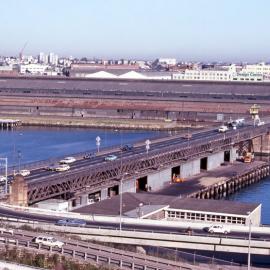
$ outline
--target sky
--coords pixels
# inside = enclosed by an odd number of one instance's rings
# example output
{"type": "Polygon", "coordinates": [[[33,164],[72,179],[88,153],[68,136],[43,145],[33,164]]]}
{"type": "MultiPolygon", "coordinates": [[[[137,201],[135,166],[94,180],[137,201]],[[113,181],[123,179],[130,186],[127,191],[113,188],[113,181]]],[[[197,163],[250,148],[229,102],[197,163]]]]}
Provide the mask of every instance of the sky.
{"type": "Polygon", "coordinates": [[[270,23],[270,0],[264,0],[75,0],[0,0],[0,55],[18,55],[23,46],[27,42],[24,52],[27,55],[36,55],[40,52],[54,52],[62,56],[98,58],[111,58],[154,59],[160,57],[174,57],[181,61],[270,61],[270,39],[269,31],[270,23]]]}

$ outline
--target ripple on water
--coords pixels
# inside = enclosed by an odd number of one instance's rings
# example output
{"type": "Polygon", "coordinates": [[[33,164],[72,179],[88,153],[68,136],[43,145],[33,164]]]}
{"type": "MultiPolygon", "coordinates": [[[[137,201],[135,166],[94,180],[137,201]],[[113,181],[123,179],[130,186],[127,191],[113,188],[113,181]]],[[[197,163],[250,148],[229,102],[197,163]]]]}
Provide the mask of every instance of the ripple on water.
{"type": "Polygon", "coordinates": [[[262,205],[262,224],[270,224],[270,177],[267,177],[259,182],[241,190],[241,191],[229,196],[227,199],[233,201],[245,202],[254,203],[261,203],[262,205]]]}

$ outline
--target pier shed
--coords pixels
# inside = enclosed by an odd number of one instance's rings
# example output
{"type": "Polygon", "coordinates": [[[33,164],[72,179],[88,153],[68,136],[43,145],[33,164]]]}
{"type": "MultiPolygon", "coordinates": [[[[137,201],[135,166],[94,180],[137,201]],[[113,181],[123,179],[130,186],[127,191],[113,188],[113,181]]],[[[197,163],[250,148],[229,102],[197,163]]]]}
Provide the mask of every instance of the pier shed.
{"type": "Polygon", "coordinates": [[[225,200],[212,200],[204,199],[185,198],[181,199],[177,199],[171,202],[169,206],[165,211],[165,218],[168,220],[195,221],[214,223],[219,223],[241,225],[246,225],[248,226],[250,222],[254,225],[261,225],[261,204],[251,203],[243,203],[225,200]]]}

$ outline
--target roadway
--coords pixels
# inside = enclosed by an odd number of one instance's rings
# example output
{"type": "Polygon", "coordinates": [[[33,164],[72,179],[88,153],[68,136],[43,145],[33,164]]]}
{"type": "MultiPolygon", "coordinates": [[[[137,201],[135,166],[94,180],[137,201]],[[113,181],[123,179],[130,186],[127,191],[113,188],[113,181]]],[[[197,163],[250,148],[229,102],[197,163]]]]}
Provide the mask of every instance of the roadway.
{"type": "MultiPolygon", "coordinates": [[[[145,144],[141,144],[137,145],[135,143],[133,150],[129,151],[121,151],[119,147],[105,153],[102,152],[97,154],[96,156],[90,159],[84,159],[82,157],[70,165],[70,170],[65,172],[61,172],[47,171],[44,167],[32,170],[30,175],[25,177],[28,184],[36,183],[42,181],[48,180],[48,177],[59,176],[59,177],[64,177],[69,174],[74,173],[78,173],[81,171],[90,170],[96,165],[104,165],[105,168],[107,164],[114,162],[115,161],[105,161],[105,157],[111,154],[116,155],[118,159],[123,160],[127,159],[131,157],[133,158],[137,156],[138,158],[142,158],[142,154],[144,153],[144,158],[146,155],[145,144]]],[[[251,125],[246,125],[243,127],[239,127],[238,130],[233,130],[231,129],[225,133],[218,133],[216,129],[204,131],[193,133],[191,138],[185,138],[180,135],[168,137],[154,141],[152,141],[150,145],[149,154],[153,153],[156,151],[164,149],[165,150],[169,147],[175,146],[180,147],[188,147],[200,143],[220,138],[228,136],[235,134],[241,130],[249,129],[254,127],[251,125]]]]}
{"type": "MultiPolygon", "coordinates": [[[[220,238],[224,234],[209,234],[205,229],[207,228],[201,228],[195,227],[193,222],[185,222],[185,224],[181,224],[181,221],[178,226],[168,226],[141,224],[125,224],[123,221],[121,225],[123,231],[149,232],[152,233],[162,233],[180,235],[188,235],[191,233],[187,231],[188,227],[192,228],[192,236],[206,236],[220,238]]],[[[59,220],[64,218],[60,216],[43,215],[16,211],[0,207],[0,214],[2,222],[7,222],[2,218],[4,217],[12,219],[24,220],[27,225],[27,221],[31,224],[32,221],[37,222],[36,227],[42,226],[42,224],[55,224],[59,220]]],[[[120,222],[108,222],[86,221],[86,225],[85,228],[105,229],[114,230],[119,230],[120,222]]],[[[225,238],[242,239],[248,239],[248,232],[243,232],[239,231],[231,231],[225,238]]],[[[252,239],[257,240],[266,241],[270,241],[270,234],[264,233],[252,232],[252,239]]]]}

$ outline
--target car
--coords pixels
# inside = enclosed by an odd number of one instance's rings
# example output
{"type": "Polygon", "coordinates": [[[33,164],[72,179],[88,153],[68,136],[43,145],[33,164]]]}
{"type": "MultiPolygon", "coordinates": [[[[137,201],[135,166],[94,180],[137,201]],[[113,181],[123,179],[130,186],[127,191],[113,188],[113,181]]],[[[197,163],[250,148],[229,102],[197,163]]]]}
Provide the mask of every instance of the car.
{"type": "Polygon", "coordinates": [[[117,156],[115,155],[111,155],[107,156],[103,159],[106,161],[113,161],[117,159],[117,156]]]}
{"type": "Polygon", "coordinates": [[[131,144],[127,144],[123,146],[120,148],[122,151],[130,151],[135,147],[131,144]]]}
{"type": "Polygon", "coordinates": [[[226,234],[230,233],[230,228],[226,227],[227,226],[216,224],[218,225],[211,225],[211,226],[207,228],[207,231],[210,233],[219,233],[226,234]]]}
{"type": "Polygon", "coordinates": [[[55,169],[55,171],[60,172],[66,171],[70,169],[70,166],[67,164],[62,164],[58,165],[55,169]]]}
{"type": "Polygon", "coordinates": [[[62,242],[52,237],[44,236],[38,236],[34,238],[34,242],[40,244],[48,246],[62,248],[64,244],[64,242],[62,242]]]}
{"type": "Polygon", "coordinates": [[[62,220],[58,220],[55,224],[55,225],[62,226],[71,226],[82,227],[86,226],[86,222],[85,220],[77,219],[60,219],[62,220]]]}
{"type": "Polygon", "coordinates": [[[84,155],[83,158],[86,159],[91,159],[95,157],[96,155],[96,153],[88,153],[84,155]]]}
{"type": "Polygon", "coordinates": [[[68,164],[72,163],[76,161],[76,158],[72,157],[67,157],[59,161],[60,164],[68,164]]]}
{"type": "Polygon", "coordinates": [[[21,170],[16,173],[19,174],[25,177],[26,176],[30,175],[30,171],[26,169],[22,170],[21,170]]]}
{"type": "Polygon", "coordinates": [[[0,182],[4,182],[8,179],[6,177],[1,175],[0,178],[0,182]]]}
{"type": "Polygon", "coordinates": [[[51,171],[55,171],[56,169],[59,165],[60,164],[50,164],[49,166],[45,167],[45,170],[51,171]]]}
{"type": "Polygon", "coordinates": [[[224,125],[223,125],[218,128],[218,132],[224,132],[228,131],[228,127],[224,125]]]}
{"type": "Polygon", "coordinates": [[[265,125],[265,122],[263,121],[259,121],[257,124],[257,126],[260,126],[265,125]]]}
{"type": "Polygon", "coordinates": [[[188,139],[192,138],[192,134],[191,133],[187,133],[183,135],[182,138],[184,139],[188,139]]]}

